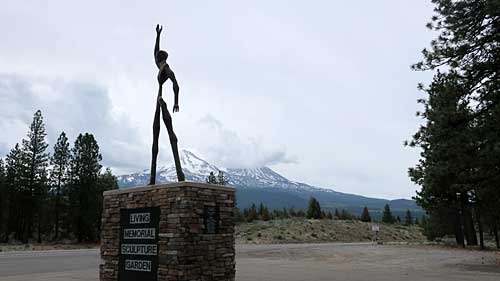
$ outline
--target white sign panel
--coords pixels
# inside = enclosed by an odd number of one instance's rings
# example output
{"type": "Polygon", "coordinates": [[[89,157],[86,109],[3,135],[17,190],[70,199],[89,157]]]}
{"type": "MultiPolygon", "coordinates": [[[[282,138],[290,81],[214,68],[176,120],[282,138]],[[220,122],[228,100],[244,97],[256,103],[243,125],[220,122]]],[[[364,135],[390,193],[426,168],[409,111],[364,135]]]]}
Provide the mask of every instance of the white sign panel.
{"type": "Polygon", "coordinates": [[[130,224],[143,224],[150,223],[150,217],[151,217],[149,212],[144,212],[146,213],[134,213],[130,214],[130,224]]]}
{"type": "Polygon", "coordinates": [[[156,229],[154,228],[127,228],[123,230],[124,232],[124,236],[123,234],[124,239],[154,239],[156,238],[155,233],[156,229]]]}
{"type": "Polygon", "coordinates": [[[132,271],[136,271],[151,272],[152,267],[151,262],[152,261],[146,260],[132,260],[126,259],[125,262],[125,270],[132,271]]]}
{"type": "Polygon", "coordinates": [[[121,254],[128,255],[147,255],[156,256],[157,254],[157,245],[155,244],[122,244],[121,247],[121,254]]]}

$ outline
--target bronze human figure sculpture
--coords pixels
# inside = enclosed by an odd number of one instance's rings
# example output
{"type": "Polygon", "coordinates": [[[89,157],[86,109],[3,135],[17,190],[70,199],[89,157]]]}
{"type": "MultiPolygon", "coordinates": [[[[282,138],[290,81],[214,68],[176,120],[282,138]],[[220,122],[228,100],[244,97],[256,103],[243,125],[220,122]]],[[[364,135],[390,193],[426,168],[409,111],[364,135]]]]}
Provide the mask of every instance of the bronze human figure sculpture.
{"type": "Polygon", "coordinates": [[[156,25],[156,41],[154,51],[155,62],[159,70],[157,78],[159,86],[153,125],[153,135],[152,156],[150,180],[150,185],[154,185],[156,181],[156,170],[158,150],[158,145],[160,130],[160,111],[169,136],[171,146],[175,164],[178,181],[185,181],[185,177],[181,167],[177,144],[177,138],[173,130],[172,118],[168,111],[167,106],[162,97],[162,86],[169,78],[173,83],[174,101],[173,112],[178,112],[179,110],[178,100],[179,92],[179,87],[174,73],[170,68],[166,61],[168,57],[168,53],[164,50],[160,50],[160,36],[162,29],[161,25],[156,25]]]}

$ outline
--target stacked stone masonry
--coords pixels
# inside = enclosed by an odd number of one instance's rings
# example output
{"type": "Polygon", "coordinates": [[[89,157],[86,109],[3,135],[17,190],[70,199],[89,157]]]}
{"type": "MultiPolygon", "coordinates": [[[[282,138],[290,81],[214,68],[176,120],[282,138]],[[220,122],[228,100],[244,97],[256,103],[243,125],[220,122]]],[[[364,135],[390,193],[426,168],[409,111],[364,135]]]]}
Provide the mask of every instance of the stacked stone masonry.
{"type": "Polygon", "coordinates": [[[173,280],[200,281],[235,281],[235,251],[233,211],[235,204],[235,188],[200,183],[182,182],[171,184],[150,186],[108,191],[104,193],[104,202],[102,218],[101,251],[100,281],[118,281],[119,270],[120,238],[120,210],[147,207],[160,207],[158,243],[158,280],[167,281],[173,280]],[[204,211],[207,206],[216,206],[219,211],[218,230],[216,234],[205,234],[204,211]]]}

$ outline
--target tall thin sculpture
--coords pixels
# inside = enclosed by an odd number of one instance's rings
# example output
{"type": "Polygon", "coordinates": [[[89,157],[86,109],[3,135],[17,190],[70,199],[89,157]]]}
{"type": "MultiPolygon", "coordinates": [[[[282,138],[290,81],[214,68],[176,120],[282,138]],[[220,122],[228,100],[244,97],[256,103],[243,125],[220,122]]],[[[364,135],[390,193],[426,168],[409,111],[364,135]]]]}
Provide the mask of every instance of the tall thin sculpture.
{"type": "Polygon", "coordinates": [[[179,92],[179,86],[174,73],[169,66],[166,61],[168,57],[168,53],[164,50],[160,50],[160,37],[162,29],[161,25],[156,25],[156,40],[154,52],[155,62],[159,70],[157,78],[159,87],[153,125],[153,135],[152,156],[150,180],[150,185],[154,185],[156,181],[156,171],[158,151],[158,145],[160,130],[160,111],[169,136],[172,152],[174,158],[178,181],[185,181],[185,177],[181,167],[177,144],[177,138],[173,130],[172,118],[168,111],[167,106],[162,97],[162,86],[169,78],[173,83],[174,101],[173,112],[178,112],[179,110],[178,100],[179,92]]]}

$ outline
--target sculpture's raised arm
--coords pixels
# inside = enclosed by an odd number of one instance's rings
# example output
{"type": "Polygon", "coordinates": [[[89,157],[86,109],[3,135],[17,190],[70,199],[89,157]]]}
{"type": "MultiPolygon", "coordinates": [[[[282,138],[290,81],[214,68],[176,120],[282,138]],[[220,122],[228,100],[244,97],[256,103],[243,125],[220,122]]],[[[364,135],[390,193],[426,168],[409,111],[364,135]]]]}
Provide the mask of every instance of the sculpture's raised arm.
{"type": "Polygon", "coordinates": [[[160,50],[160,37],[162,29],[162,25],[161,27],[159,24],[157,24],[156,29],[156,39],[154,51],[154,55],[155,61],[158,67],[160,67],[159,63],[158,56],[157,56],[160,50]]]}

